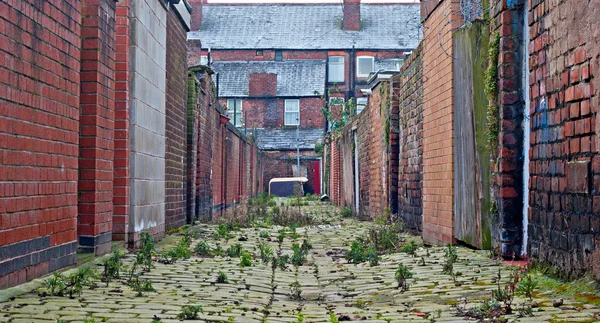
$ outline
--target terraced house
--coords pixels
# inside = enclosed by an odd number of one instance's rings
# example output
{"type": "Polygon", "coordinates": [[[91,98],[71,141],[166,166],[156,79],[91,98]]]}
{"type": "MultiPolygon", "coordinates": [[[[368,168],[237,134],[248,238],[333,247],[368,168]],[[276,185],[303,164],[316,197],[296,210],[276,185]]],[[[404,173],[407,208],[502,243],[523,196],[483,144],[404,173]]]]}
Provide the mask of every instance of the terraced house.
{"type": "Polygon", "coordinates": [[[275,177],[298,175],[307,176],[309,180],[305,188],[308,193],[321,193],[322,164],[314,150],[315,144],[322,142],[329,123],[321,109],[327,106],[339,106],[351,99],[356,104],[358,113],[367,105],[368,98],[359,90],[368,88],[367,80],[371,73],[381,70],[399,70],[406,55],[417,45],[420,33],[418,4],[361,4],[359,0],[345,0],[338,4],[246,4],[226,5],[208,4],[203,1],[190,1],[194,9],[192,16],[192,31],[188,33],[188,63],[192,65],[203,64],[210,65],[217,74],[217,88],[221,103],[226,106],[232,123],[244,132],[253,134],[267,157],[265,161],[264,183],[275,177]],[[300,173],[296,169],[296,159],[299,149],[301,157],[300,173]]]}

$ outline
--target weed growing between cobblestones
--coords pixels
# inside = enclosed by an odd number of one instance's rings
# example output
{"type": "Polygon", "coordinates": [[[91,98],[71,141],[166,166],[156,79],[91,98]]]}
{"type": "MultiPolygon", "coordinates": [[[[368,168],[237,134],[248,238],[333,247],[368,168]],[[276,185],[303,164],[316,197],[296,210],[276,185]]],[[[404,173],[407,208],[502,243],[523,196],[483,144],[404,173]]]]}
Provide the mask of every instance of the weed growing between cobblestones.
{"type": "Polygon", "coordinates": [[[44,281],[46,285],[47,291],[49,294],[49,296],[62,296],[66,287],[65,277],[61,274],[57,272],[54,272],[51,277],[48,278],[44,281]]]}
{"type": "Polygon", "coordinates": [[[363,242],[357,240],[357,241],[352,242],[350,250],[346,250],[345,259],[350,263],[356,264],[364,262],[368,262],[372,266],[378,266],[380,259],[380,257],[376,250],[372,245],[366,248],[363,242]]]}
{"type": "Polygon", "coordinates": [[[152,236],[147,232],[143,232],[141,235],[141,241],[140,248],[136,256],[136,264],[142,266],[145,271],[150,271],[153,266],[152,256],[156,253],[154,240],[152,236]]]}
{"type": "Polygon", "coordinates": [[[530,301],[534,300],[532,298],[536,289],[538,285],[538,281],[534,279],[531,278],[533,277],[529,274],[523,279],[518,283],[516,291],[517,295],[519,295],[527,297],[530,301]]]}
{"type": "Polygon", "coordinates": [[[409,279],[413,277],[413,273],[409,270],[407,266],[400,264],[398,268],[395,273],[395,278],[398,284],[397,288],[404,292],[409,290],[409,285],[407,281],[409,279]]]}
{"type": "Polygon", "coordinates": [[[190,250],[191,238],[188,236],[183,236],[175,247],[162,254],[161,253],[160,262],[164,264],[171,264],[175,263],[178,259],[188,259],[192,256],[190,250]]]}
{"type": "Polygon", "coordinates": [[[300,300],[303,298],[301,297],[302,291],[301,286],[299,282],[297,281],[290,283],[289,286],[291,288],[290,295],[291,298],[296,300],[300,300]]]}
{"type": "Polygon", "coordinates": [[[270,237],[270,235],[268,231],[262,231],[259,233],[259,237],[263,239],[266,239],[270,237]]]}
{"type": "Polygon", "coordinates": [[[210,247],[206,242],[202,241],[199,241],[194,248],[194,254],[195,254],[200,257],[211,257],[213,256],[213,252],[212,252],[210,247]]]}
{"type": "Polygon", "coordinates": [[[400,249],[401,252],[404,252],[414,257],[418,256],[417,255],[416,251],[418,250],[419,246],[414,240],[410,240],[409,242],[403,245],[400,249]]]}
{"type": "Polygon", "coordinates": [[[272,248],[267,244],[263,241],[260,241],[258,245],[260,252],[261,261],[266,264],[267,263],[271,262],[274,255],[272,248]]]}
{"type": "Polygon", "coordinates": [[[217,274],[216,282],[219,283],[225,284],[228,283],[228,277],[223,271],[219,271],[218,276],[217,274]]]}
{"type": "Polygon", "coordinates": [[[86,316],[83,321],[83,323],[98,323],[98,322],[95,318],[91,318],[86,316]]]}
{"type": "Polygon", "coordinates": [[[304,321],[304,316],[302,312],[300,310],[297,315],[297,319],[291,323],[303,323],[304,321]]]}
{"type": "Polygon", "coordinates": [[[305,263],[307,259],[306,258],[310,249],[312,247],[305,239],[305,243],[303,243],[301,247],[299,244],[295,243],[292,244],[292,249],[293,253],[291,259],[291,263],[296,266],[301,266],[305,263]]]}
{"type": "Polygon", "coordinates": [[[334,312],[330,312],[330,322],[333,323],[339,323],[339,321],[335,313],[334,312]]]}
{"type": "Polygon", "coordinates": [[[190,305],[186,306],[183,306],[180,313],[177,316],[178,319],[187,320],[194,320],[198,318],[199,316],[198,314],[203,312],[202,310],[202,306],[200,305],[190,305]]]}
{"type": "Polygon", "coordinates": [[[123,265],[122,256],[120,252],[115,250],[106,260],[104,263],[104,271],[102,275],[102,281],[107,283],[107,287],[110,282],[114,279],[120,278],[120,272],[123,265]]]}
{"type": "Polygon", "coordinates": [[[241,254],[243,250],[243,248],[241,244],[239,243],[235,243],[237,244],[232,245],[226,250],[226,254],[230,257],[239,257],[241,254]]]}
{"type": "Polygon", "coordinates": [[[454,263],[458,261],[458,257],[457,250],[456,246],[455,246],[451,244],[447,244],[444,257],[445,257],[445,264],[444,262],[442,273],[450,275],[454,275],[454,272],[453,267],[454,263]]]}
{"type": "Polygon", "coordinates": [[[252,259],[250,253],[247,251],[243,251],[241,254],[240,260],[240,264],[238,264],[242,267],[248,267],[252,266],[252,259]]]}
{"type": "Polygon", "coordinates": [[[135,291],[137,292],[137,297],[141,297],[143,296],[143,292],[156,292],[156,289],[152,286],[152,282],[150,280],[146,279],[142,281],[140,280],[138,276],[137,275],[134,279],[129,282],[129,286],[135,291]]]}

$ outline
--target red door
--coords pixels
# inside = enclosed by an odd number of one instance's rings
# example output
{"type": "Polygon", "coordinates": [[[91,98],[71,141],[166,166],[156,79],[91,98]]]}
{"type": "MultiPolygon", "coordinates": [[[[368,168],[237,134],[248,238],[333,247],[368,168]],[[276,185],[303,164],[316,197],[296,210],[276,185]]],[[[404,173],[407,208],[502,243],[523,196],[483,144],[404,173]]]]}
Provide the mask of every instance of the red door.
{"type": "Polygon", "coordinates": [[[314,186],[314,194],[321,194],[321,182],[320,165],[320,161],[316,160],[318,161],[313,161],[314,186]]]}

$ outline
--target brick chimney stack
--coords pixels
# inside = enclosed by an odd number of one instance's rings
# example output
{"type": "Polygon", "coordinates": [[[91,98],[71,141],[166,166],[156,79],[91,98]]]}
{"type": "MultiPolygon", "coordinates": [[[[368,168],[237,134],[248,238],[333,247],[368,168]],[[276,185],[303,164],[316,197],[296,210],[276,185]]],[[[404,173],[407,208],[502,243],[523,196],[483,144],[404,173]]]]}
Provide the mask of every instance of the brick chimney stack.
{"type": "Polygon", "coordinates": [[[277,74],[267,73],[253,73],[249,75],[249,96],[254,97],[273,97],[277,95],[277,74]]]}
{"type": "Polygon", "coordinates": [[[349,30],[356,31],[360,30],[360,0],[344,0],[343,5],[343,30],[349,30]]]}
{"type": "Polygon", "coordinates": [[[205,0],[188,0],[188,2],[191,6],[192,7],[191,18],[191,25],[190,27],[191,31],[198,31],[201,29],[202,19],[202,11],[203,3],[205,3],[205,0]]]}

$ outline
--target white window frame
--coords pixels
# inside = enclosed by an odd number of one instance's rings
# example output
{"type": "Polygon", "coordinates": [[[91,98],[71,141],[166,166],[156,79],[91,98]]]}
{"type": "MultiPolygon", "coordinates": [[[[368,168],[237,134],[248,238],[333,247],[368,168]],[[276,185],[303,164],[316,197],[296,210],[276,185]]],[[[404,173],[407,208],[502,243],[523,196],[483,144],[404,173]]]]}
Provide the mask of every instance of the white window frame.
{"type": "Polygon", "coordinates": [[[401,71],[402,65],[403,65],[404,59],[398,59],[394,61],[395,65],[395,71],[401,71]]]}
{"type": "Polygon", "coordinates": [[[201,55],[200,58],[200,65],[209,65],[209,60],[207,55],[201,55]]]}
{"type": "Polygon", "coordinates": [[[341,83],[345,82],[345,57],[343,56],[331,56],[329,57],[328,66],[328,83],[341,83]],[[332,65],[339,68],[339,65],[341,65],[341,76],[337,75],[333,75],[336,74],[332,72],[332,65]],[[341,58],[341,62],[332,62],[332,59],[336,60],[341,58]]]}
{"type": "Polygon", "coordinates": [[[357,77],[368,77],[371,72],[372,73],[374,69],[374,57],[372,56],[358,56],[356,59],[356,73],[357,77]],[[361,59],[365,59],[367,58],[371,60],[371,71],[369,71],[369,73],[365,74],[361,74],[360,71],[360,63],[361,59]]]}
{"type": "Polygon", "coordinates": [[[364,110],[367,107],[368,103],[368,98],[366,97],[358,97],[360,98],[356,98],[356,114],[358,114],[364,110]],[[360,108],[361,107],[363,108],[360,108]]]}
{"type": "Polygon", "coordinates": [[[299,125],[300,121],[300,108],[299,99],[286,99],[284,102],[284,125],[287,126],[295,126],[299,125]],[[297,113],[298,115],[297,120],[293,123],[288,123],[286,117],[288,113],[297,113]],[[293,101],[296,105],[297,109],[295,110],[290,110],[291,106],[288,106],[288,103],[292,103],[293,101]]]}
{"type": "Polygon", "coordinates": [[[242,100],[240,99],[227,99],[227,106],[228,114],[230,117],[230,121],[234,126],[239,127],[243,126],[243,115],[242,100]],[[237,106],[236,101],[239,102],[239,111],[236,110],[237,106]],[[236,114],[239,115],[239,118],[236,117],[236,114]],[[233,105],[232,103],[233,100],[233,105]]]}

